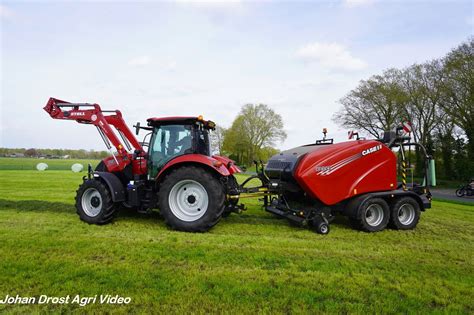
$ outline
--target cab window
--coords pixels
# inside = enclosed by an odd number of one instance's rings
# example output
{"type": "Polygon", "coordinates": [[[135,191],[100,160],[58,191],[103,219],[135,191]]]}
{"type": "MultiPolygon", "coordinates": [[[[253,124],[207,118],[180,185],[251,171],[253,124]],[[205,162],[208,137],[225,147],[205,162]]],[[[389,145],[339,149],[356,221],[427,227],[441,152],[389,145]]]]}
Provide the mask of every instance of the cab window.
{"type": "Polygon", "coordinates": [[[192,125],[163,125],[154,129],[152,143],[150,147],[150,160],[151,166],[150,168],[152,177],[156,176],[159,171],[168,161],[177,156],[185,154],[192,153],[192,125]]]}

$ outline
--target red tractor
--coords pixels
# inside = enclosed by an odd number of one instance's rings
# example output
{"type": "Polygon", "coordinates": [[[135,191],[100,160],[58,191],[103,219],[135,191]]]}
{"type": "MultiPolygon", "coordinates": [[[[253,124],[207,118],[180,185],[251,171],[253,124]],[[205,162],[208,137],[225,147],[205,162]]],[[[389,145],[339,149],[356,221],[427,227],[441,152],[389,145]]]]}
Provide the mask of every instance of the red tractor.
{"type": "Polygon", "coordinates": [[[81,220],[93,224],[105,224],[111,221],[118,208],[122,206],[143,211],[158,207],[167,224],[175,229],[186,231],[207,231],[219,221],[225,211],[233,211],[237,209],[236,203],[227,201],[226,195],[238,189],[233,173],[241,172],[230,159],[210,154],[209,131],[215,129],[215,124],[200,117],[181,117],[149,118],[147,127],[142,127],[137,122],[136,135],[142,129],[150,132],[145,138],[150,137],[148,143],[140,143],[126,125],[119,110],[108,111],[102,110],[98,104],[78,103],[71,103],[51,97],[44,109],[54,119],[74,120],[83,124],[91,124],[95,126],[109,150],[114,146],[117,152],[100,162],[95,171],[89,170],[89,174],[77,190],[76,201],[76,209],[81,220]]]}
{"type": "Polygon", "coordinates": [[[150,141],[140,143],[126,125],[119,110],[103,111],[98,104],[72,103],[50,98],[44,109],[54,119],[74,120],[80,123],[95,125],[109,150],[114,146],[117,152],[100,162],[94,171],[89,167],[88,175],[78,189],[76,197],[76,208],[81,220],[93,224],[104,224],[110,222],[120,207],[132,208],[144,213],[158,207],[168,226],[178,230],[196,232],[207,231],[223,217],[246,208],[238,202],[241,198],[262,196],[266,211],[303,225],[313,226],[318,233],[325,234],[329,233],[329,224],[337,213],[348,216],[355,227],[366,232],[382,231],[388,224],[397,229],[413,229],[418,223],[420,212],[430,207],[431,197],[428,188],[428,156],[423,146],[410,142],[410,138],[399,134],[400,128],[393,132],[387,132],[382,140],[358,140],[334,144],[332,139],[323,139],[311,144],[285,151],[271,158],[265,168],[257,163],[257,175],[250,177],[239,186],[234,175],[241,170],[228,158],[211,154],[209,134],[215,127],[214,123],[201,117],[180,117],[150,118],[146,127],[136,124],[136,135],[141,129],[150,132],[144,137],[150,141]],[[406,185],[405,166],[402,170],[402,184],[397,184],[397,159],[392,149],[398,150],[405,164],[405,147],[416,145],[425,156],[425,185],[406,185]],[[246,188],[247,184],[255,177],[261,181],[261,186],[246,188]]]}

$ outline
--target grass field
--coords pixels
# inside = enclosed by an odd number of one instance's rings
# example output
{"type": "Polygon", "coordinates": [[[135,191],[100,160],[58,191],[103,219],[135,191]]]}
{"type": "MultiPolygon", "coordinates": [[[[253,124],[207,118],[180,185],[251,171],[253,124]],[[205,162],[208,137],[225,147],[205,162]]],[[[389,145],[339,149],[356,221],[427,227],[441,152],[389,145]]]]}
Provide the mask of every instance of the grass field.
{"type": "Polygon", "coordinates": [[[0,305],[0,313],[63,312],[75,311],[133,313],[151,312],[178,313],[385,313],[474,313],[474,207],[434,201],[433,208],[424,213],[416,230],[403,232],[388,230],[373,235],[352,230],[342,217],[335,222],[329,235],[322,236],[306,229],[295,227],[262,211],[257,200],[249,200],[247,212],[224,219],[207,234],[194,234],[170,231],[156,212],[149,215],[121,213],[113,223],[105,226],[88,225],[78,220],[73,205],[75,191],[83,175],[65,171],[0,171],[0,300],[7,295],[37,296],[44,294],[51,296],[111,294],[132,297],[129,305],[92,304],[81,308],[78,304],[56,305],[0,305]]]}
{"type": "Polygon", "coordinates": [[[76,163],[79,163],[83,165],[86,170],[89,163],[94,167],[100,161],[96,160],[70,159],[48,159],[26,158],[8,158],[0,157],[0,170],[36,170],[36,165],[39,163],[44,163],[48,164],[48,170],[71,170],[71,166],[76,163]]]}

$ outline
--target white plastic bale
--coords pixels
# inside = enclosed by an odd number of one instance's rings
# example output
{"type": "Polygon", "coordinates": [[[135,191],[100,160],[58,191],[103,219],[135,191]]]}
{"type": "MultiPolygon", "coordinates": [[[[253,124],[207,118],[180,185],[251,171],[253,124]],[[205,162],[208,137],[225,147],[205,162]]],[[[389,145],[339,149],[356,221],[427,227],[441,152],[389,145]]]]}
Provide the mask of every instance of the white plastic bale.
{"type": "Polygon", "coordinates": [[[36,169],[39,171],[46,171],[44,170],[48,169],[48,165],[47,164],[42,162],[43,163],[39,163],[36,165],[36,169]]]}
{"type": "Polygon", "coordinates": [[[81,172],[83,171],[84,167],[83,165],[79,163],[76,163],[71,166],[71,170],[76,173],[81,172]]]}

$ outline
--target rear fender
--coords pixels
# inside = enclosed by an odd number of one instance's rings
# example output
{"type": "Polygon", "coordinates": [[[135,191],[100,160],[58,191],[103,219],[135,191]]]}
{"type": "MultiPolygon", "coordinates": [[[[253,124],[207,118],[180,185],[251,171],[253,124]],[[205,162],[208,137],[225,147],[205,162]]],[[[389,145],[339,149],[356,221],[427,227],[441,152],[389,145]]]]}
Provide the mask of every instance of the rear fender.
{"type": "Polygon", "coordinates": [[[168,162],[165,166],[158,174],[156,178],[157,181],[161,180],[164,176],[173,170],[179,167],[186,165],[194,165],[203,167],[218,175],[227,177],[231,175],[228,169],[221,162],[220,164],[218,160],[208,156],[197,154],[188,154],[177,157],[168,162]]]}
{"type": "Polygon", "coordinates": [[[125,201],[125,197],[126,195],[124,186],[118,177],[112,173],[106,172],[93,172],[95,173],[93,175],[94,179],[103,181],[106,184],[110,191],[113,202],[120,202],[125,201]]]}
{"type": "Polygon", "coordinates": [[[214,155],[211,157],[222,162],[226,167],[230,173],[231,175],[236,173],[240,173],[242,172],[239,167],[234,163],[236,162],[232,160],[227,157],[216,155],[214,155]]]}

